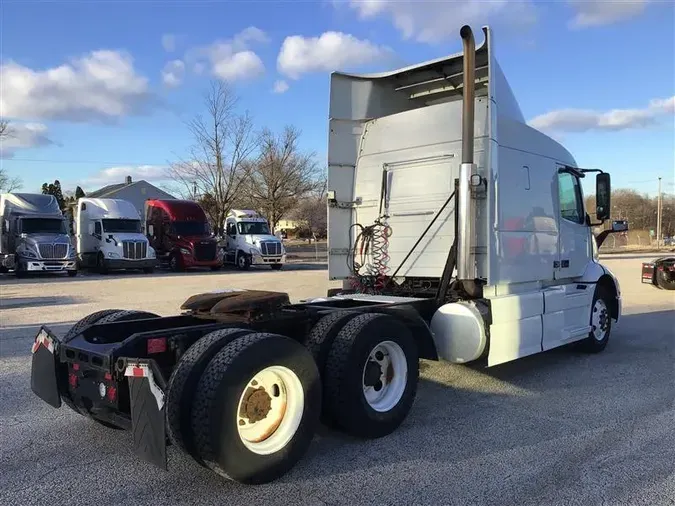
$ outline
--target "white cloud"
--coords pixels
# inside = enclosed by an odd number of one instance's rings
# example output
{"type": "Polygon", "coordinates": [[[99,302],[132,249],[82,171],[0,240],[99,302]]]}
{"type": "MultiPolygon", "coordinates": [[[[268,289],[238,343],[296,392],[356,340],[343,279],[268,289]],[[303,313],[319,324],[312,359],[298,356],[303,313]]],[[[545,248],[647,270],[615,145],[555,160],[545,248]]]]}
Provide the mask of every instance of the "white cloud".
{"type": "Polygon", "coordinates": [[[304,73],[316,71],[322,71],[345,70],[390,57],[392,53],[388,48],[376,45],[367,40],[361,40],[351,35],[340,32],[328,31],[317,37],[306,38],[298,35],[286,37],[280,50],[277,60],[277,68],[283,74],[293,79],[297,79],[304,73]]]}
{"type": "Polygon", "coordinates": [[[675,96],[669,98],[652,100],[647,107],[640,109],[615,109],[604,112],[580,109],[566,109],[554,111],[538,116],[528,122],[532,127],[545,131],[570,132],[583,132],[591,130],[610,131],[615,131],[633,128],[643,128],[654,124],[660,116],[675,114],[675,96]]]}
{"type": "MultiPolygon", "coordinates": [[[[536,11],[532,0],[495,0],[487,1],[465,0],[444,1],[432,0],[349,0],[349,6],[357,12],[360,19],[365,20],[377,17],[388,17],[405,38],[427,43],[436,43],[449,39],[459,39],[459,30],[465,23],[478,26],[490,23],[500,23],[510,27],[528,26],[536,20],[536,11]]],[[[343,2],[333,2],[339,6],[343,2]]]]}
{"type": "Polygon", "coordinates": [[[5,159],[12,158],[17,150],[45,146],[50,145],[55,143],[48,137],[48,129],[46,125],[39,123],[10,123],[7,134],[0,141],[0,156],[5,159]]]}
{"type": "Polygon", "coordinates": [[[275,93],[282,94],[286,92],[289,88],[289,87],[288,83],[284,80],[277,80],[274,84],[273,88],[273,92],[275,93]]]}
{"type": "Polygon", "coordinates": [[[263,74],[265,70],[262,60],[250,47],[255,44],[265,43],[269,40],[263,31],[255,27],[248,27],[237,34],[231,39],[223,41],[217,41],[209,46],[194,49],[188,52],[186,60],[197,74],[202,73],[207,65],[213,75],[225,81],[235,81],[255,78],[263,74]]]}
{"type": "Polygon", "coordinates": [[[181,60],[172,60],[165,65],[161,73],[164,85],[168,87],[176,87],[182,84],[185,72],[185,63],[181,60]]]}
{"type": "Polygon", "coordinates": [[[34,70],[12,61],[0,66],[0,79],[2,86],[0,93],[0,109],[5,117],[37,120],[50,119],[78,121],[109,120],[136,112],[147,103],[151,95],[148,89],[148,79],[136,73],[131,56],[126,53],[108,50],[98,50],[59,66],[43,70],[34,70]]]}
{"type": "Polygon", "coordinates": [[[121,166],[102,169],[91,176],[85,178],[85,183],[91,190],[98,189],[93,187],[100,187],[112,184],[121,183],[125,182],[127,176],[131,176],[133,181],[143,180],[150,181],[162,181],[167,179],[166,167],[151,165],[142,165],[138,166],[121,166]]]}
{"type": "Polygon", "coordinates": [[[567,0],[571,7],[576,11],[576,15],[570,22],[570,27],[575,29],[612,24],[623,20],[630,19],[642,13],[645,9],[650,0],[567,0]]]}
{"type": "Polygon", "coordinates": [[[161,43],[165,51],[170,52],[175,51],[176,47],[176,35],[168,33],[170,34],[164,34],[161,39],[161,43]]]}

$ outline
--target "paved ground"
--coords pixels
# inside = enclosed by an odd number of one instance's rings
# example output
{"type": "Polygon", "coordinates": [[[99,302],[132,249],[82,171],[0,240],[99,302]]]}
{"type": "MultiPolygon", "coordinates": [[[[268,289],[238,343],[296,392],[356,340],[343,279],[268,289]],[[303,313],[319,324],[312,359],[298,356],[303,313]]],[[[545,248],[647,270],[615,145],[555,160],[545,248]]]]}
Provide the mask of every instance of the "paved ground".
{"type": "Polygon", "coordinates": [[[412,414],[398,432],[378,441],[363,442],[324,432],[317,437],[305,459],[278,483],[248,488],[224,482],[170,448],[168,473],[155,469],[132,456],[129,434],[104,429],[66,409],[54,410],[31,394],[29,383],[30,343],[39,322],[48,322],[60,333],[86,314],[105,307],[140,308],[168,316],[191,293],[229,286],[289,289],[293,299],[324,293],[328,285],[324,269],[295,266],[292,272],[202,273],[151,276],[121,275],[100,283],[101,275],[70,279],[33,279],[19,283],[11,277],[0,279],[0,504],[280,504],[435,504],[511,504],[648,505],[675,504],[675,294],[639,284],[640,255],[621,255],[605,261],[619,277],[625,298],[625,316],[604,353],[590,357],[562,349],[487,370],[423,362],[423,379],[412,414]]]}

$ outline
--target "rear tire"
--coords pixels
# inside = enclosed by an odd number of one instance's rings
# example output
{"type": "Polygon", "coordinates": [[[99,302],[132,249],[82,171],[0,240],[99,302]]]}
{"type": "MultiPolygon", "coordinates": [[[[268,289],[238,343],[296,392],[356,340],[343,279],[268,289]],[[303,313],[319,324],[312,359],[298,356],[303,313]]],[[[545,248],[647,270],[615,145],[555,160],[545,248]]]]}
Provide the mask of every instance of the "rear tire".
{"type": "Polygon", "coordinates": [[[192,426],[199,453],[208,467],[221,476],[240,483],[257,484],[273,481],[289,471],[308,449],[319,421],[321,402],[321,389],[318,371],[311,354],[298,342],[280,335],[255,333],[237,339],[220,350],[211,361],[200,379],[193,405],[192,426]]]}
{"type": "MultiPolygon", "coordinates": [[[[305,341],[305,346],[312,355],[318,369],[325,392],[325,370],[331,348],[336,336],[349,321],[360,314],[352,312],[337,312],[328,315],[320,319],[312,329],[305,341]]],[[[328,397],[324,396],[322,401],[323,405],[322,410],[321,421],[328,426],[335,426],[328,403],[328,397]]]]}
{"type": "Polygon", "coordinates": [[[249,329],[228,328],[206,334],[192,345],[181,358],[173,371],[169,380],[166,403],[167,423],[167,430],[169,438],[173,444],[192,457],[200,464],[204,464],[195,446],[193,432],[191,427],[192,405],[194,394],[202,374],[212,358],[217,353],[225,346],[240,337],[252,333],[249,329]]]}
{"type": "Polygon", "coordinates": [[[342,430],[351,435],[366,438],[378,438],[389,434],[401,425],[411,409],[416,393],[419,375],[419,366],[417,345],[409,329],[403,324],[389,315],[370,313],[359,315],[348,322],[336,336],[330,351],[325,369],[324,394],[327,398],[328,415],[342,430]]]}
{"type": "Polygon", "coordinates": [[[611,298],[606,289],[602,285],[597,285],[595,291],[591,308],[591,315],[590,320],[591,330],[588,337],[579,342],[579,348],[583,351],[589,353],[598,353],[604,350],[609,340],[611,331],[612,321],[610,311],[610,304],[611,298]]]}
{"type": "Polygon", "coordinates": [[[666,290],[675,290],[675,279],[668,279],[668,277],[664,271],[657,268],[655,275],[655,279],[657,287],[666,290]]]}

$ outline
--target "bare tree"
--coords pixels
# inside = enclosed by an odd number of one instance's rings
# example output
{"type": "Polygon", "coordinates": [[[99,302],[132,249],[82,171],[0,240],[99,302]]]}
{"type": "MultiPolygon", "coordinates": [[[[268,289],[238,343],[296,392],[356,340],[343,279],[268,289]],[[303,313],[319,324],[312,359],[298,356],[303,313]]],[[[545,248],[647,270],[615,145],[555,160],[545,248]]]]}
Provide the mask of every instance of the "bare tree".
{"type": "MultiPolygon", "coordinates": [[[[22,187],[22,180],[18,177],[10,177],[4,168],[0,168],[0,193],[8,192],[12,192],[22,187]]],[[[2,151],[2,145],[7,138],[11,137],[11,130],[8,120],[0,119],[0,154],[2,151]]]]}
{"type": "Polygon", "coordinates": [[[261,151],[260,156],[251,173],[250,179],[246,186],[249,199],[267,218],[273,231],[278,222],[298,205],[299,199],[320,185],[318,168],[314,158],[314,153],[302,153],[298,145],[300,131],[291,126],[287,126],[281,134],[277,136],[268,129],[264,129],[261,135],[261,151]]]}
{"type": "Polygon", "coordinates": [[[316,189],[303,197],[296,208],[290,213],[290,217],[300,223],[301,233],[305,232],[311,240],[315,235],[322,236],[327,232],[327,200],[326,196],[327,180],[325,176],[318,180],[316,189]]]}
{"type": "Polygon", "coordinates": [[[212,81],[209,89],[204,98],[205,116],[199,115],[186,124],[193,138],[193,142],[188,159],[171,164],[168,170],[168,176],[180,186],[182,195],[193,200],[206,202],[205,211],[218,231],[222,230],[233,201],[248,178],[253,167],[252,160],[258,148],[258,139],[253,130],[253,122],[248,113],[237,114],[235,110],[237,98],[227,85],[219,81],[212,81]]]}

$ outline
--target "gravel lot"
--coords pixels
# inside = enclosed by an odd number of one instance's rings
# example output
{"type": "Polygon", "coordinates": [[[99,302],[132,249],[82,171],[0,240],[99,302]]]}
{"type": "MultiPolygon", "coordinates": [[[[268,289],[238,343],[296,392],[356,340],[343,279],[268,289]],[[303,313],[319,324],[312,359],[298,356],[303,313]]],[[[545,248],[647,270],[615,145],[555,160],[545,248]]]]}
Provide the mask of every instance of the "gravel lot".
{"type": "Polygon", "coordinates": [[[134,458],[129,434],[106,429],[65,409],[55,410],[33,395],[30,389],[30,345],[39,323],[47,323],[60,334],[81,317],[102,308],[137,308],[168,315],[176,312],[181,302],[193,293],[225,287],[259,288],[288,290],[293,300],[324,293],[329,284],[322,266],[289,266],[288,271],[272,271],[107,276],[87,275],[71,279],[41,278],[18,281],[10,276],[0,280],[0,504],[280,504],[435,504],[519,504],[643,504],[648,506],[675,503],[675,294],[639,284],[640,262],[646,257],[631,253],[603,260],[619,276],[624,298],[624,320],[615,328],[608,348],[601,355],[587,356],[562,349],[486,370],[423,362],[423,377],[415,406],[405,424],[393,436],[366,443],[322,430],[303,461],[277,483],[250,488],[222,481],[170,447],[168,473],[134,458]]]}

